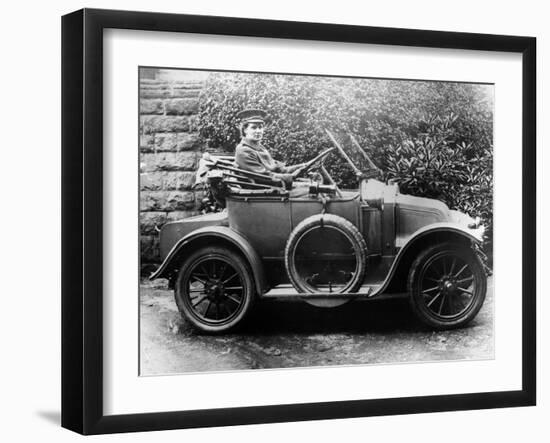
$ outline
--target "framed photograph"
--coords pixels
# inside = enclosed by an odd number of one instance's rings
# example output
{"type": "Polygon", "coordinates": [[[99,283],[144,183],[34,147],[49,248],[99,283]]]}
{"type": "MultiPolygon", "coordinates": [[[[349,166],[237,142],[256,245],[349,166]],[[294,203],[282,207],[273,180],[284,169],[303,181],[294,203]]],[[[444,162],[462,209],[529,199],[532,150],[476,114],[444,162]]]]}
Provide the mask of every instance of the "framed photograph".
{"type": "Polygon", "coordinates": [[[62,254],[62,426],[83,434],[93,434],[535,405],[536,400],[535,81],[535,38],[231,18],[84,9],[62,18],[62,254]]]}

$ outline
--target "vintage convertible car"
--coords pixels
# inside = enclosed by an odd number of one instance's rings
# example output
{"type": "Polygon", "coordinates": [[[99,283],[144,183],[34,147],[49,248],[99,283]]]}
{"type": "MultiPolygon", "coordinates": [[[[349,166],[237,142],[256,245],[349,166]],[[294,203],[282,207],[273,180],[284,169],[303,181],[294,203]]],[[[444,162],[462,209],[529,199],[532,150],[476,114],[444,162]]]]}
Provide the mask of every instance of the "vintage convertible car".
{"type": "Polygon", "coordinates": [[[463,327],[476,316],[485,300],[487,277],[480,245],[484,229],[479,220],[449,208],[441,201],[401,194],[396,183],[387,184],[376,179],[380,172],[352,136],[337,137],[326,131],[334,147],[322,153],[293,174],[292,180],[244,171],[235,166],[231,157],[204,155],[196,181],[209,192],[205,202],[212,212],[166,224],[160,230],[160,246],[163,262],[150,278],[167,278],[174,289],[177,306],[186,319],[203,332],[223,332],[235,327],[248,314],[255,300],[268,298],[302,300],[316,306],[335,307],[352,300],[369,300],[391,296],[408,297],[413,311],[424,324],[437,329],[463,327]],[[322,163],[332,151],[341,153],[358,177],[359,187],[353,191],[339,189],[322,163]],[[306,180],[297,176],[311,174],[306,180]]]}

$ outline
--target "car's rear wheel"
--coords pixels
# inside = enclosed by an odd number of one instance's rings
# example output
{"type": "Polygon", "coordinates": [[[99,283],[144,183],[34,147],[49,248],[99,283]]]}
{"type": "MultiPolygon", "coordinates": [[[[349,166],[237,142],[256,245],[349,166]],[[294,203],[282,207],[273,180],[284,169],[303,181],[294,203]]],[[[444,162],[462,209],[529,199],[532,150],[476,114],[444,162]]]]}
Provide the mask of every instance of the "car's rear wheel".
{"type": "Polygon", "coordinates": [[[307,218],[297,225],[290,236],[285,249],[285,265],[290,281],[299,292],[327,294],[325,298],[313,299],[304,297],[305,301],[316,306],[327,307],[339,306],[350,299],[338,297],[338,293],[356,292],[364,280],[366,261],[366,244],[361,234],[351,222],[339,216],[332,214],[319,214],[307,218]]]}
{"type": "Polygon", "coordinates": [[[254,283],[247,263],[239,254],[229,249],[217,247],[209,247],[198,250],[185,260],[179,272],[175,286],[175,299],[179,310],[194,327],[203,331],[211,333],[225,332],[235,327],[246,315],[249,311],[253,302],[254,294],[254,283]]]}
{"type": "Polygon", "coordinates": [[[443,243],[428,248],[420,254],[414,262],[409,273],[408,285],[411,307],[418,318],[426,325],[439,329],[455,328],[464,326],[472,320],[478,313],[484,301],[486,293],[486,277],[483,266],[479,259],[473,250],[465,246],[452,243],[443,243]]]}

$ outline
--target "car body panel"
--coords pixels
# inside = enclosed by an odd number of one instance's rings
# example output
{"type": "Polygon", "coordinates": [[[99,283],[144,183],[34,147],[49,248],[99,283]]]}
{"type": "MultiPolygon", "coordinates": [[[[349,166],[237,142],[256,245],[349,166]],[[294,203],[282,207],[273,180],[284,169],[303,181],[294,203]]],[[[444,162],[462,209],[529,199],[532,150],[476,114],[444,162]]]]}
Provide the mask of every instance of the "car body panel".
{"type": "Polygon", "coordinates": [[[292,230],[307,217],[323,212],[335,214],[347,219],[360,229],[359,216],[359,197],[356,193],[348,195],[346,199],[328,199],[324,202],[318,198],[307,197],[301,198],[278,198],[274,197],[253,199],[243,198],[227,198],[227,208],[229,215],[228,222],[230,228],[244,236],[263,259],[284,259],[284,252],[286,244],[292,230]]]}
{"type": "Polygon", "coordinates": [[[210,226],[228,226],[228,220],[227,211],[221,211],[195,216],[172,222],[167,223],[161,228],[160,243],[160,254],[162,261],[167,257],[174,246],[177,243],[193,231],[210,226]]]}
{"type": "Polygon", "coordinates": [[[214,245],[223,241],[233,246],[244,255],[250,266],[256,286],[256,290],[261,294],[266,288],[266,282],[263,265],[260,257],[250,244],[243,236],[226,226],[218,225],[209,225],[192,231],[177,241],[173,246],[158,269],[151,275],[150,279],[162,278],[166,278],[170,279],[174,277],[174,272],[180,270],[175,266],[180,263],[190,251],[195,251],[196,244],[207,245],[214,245]]]}
{"type": "Polygon", "coordinates": [[[407,195],[399,194],[396,200],[398,206],[398,210],[396,214],[396,244],[399,244],[419,230],[430,224],[445,222],[449,219],[448,215],[449,209],[444,203],[437,200],[407,195]]]}

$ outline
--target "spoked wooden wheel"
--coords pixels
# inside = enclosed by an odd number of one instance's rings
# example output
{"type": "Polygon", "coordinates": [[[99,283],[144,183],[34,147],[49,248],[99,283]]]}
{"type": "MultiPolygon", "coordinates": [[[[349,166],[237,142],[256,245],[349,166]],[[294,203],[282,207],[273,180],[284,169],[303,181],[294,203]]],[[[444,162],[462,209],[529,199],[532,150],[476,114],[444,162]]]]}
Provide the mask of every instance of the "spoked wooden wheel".
{"type": "Polygon", "coordinates": [[[254,286],[247,264],[241,256],[229,249],[212,247],[198,250],[187,259],[182,266],[175,287],[175,299],[180,311],[196,328],[208,332],[224,332],[234,327],[242,320],[249,310],[253,300],[254,286]]]}
{"type": "Polygon", "coordinates": [[[426,324],[439,329],[452,328],[463,326],[473,319],[479,311],[484,301],[486,293],[486,276],[484,272],[482,263],[472,250],[461,245],[446,243],[430,247],[418,257],[413,264],[409,276],[409,286],[411,306],[419,319],[426,324]]]}

